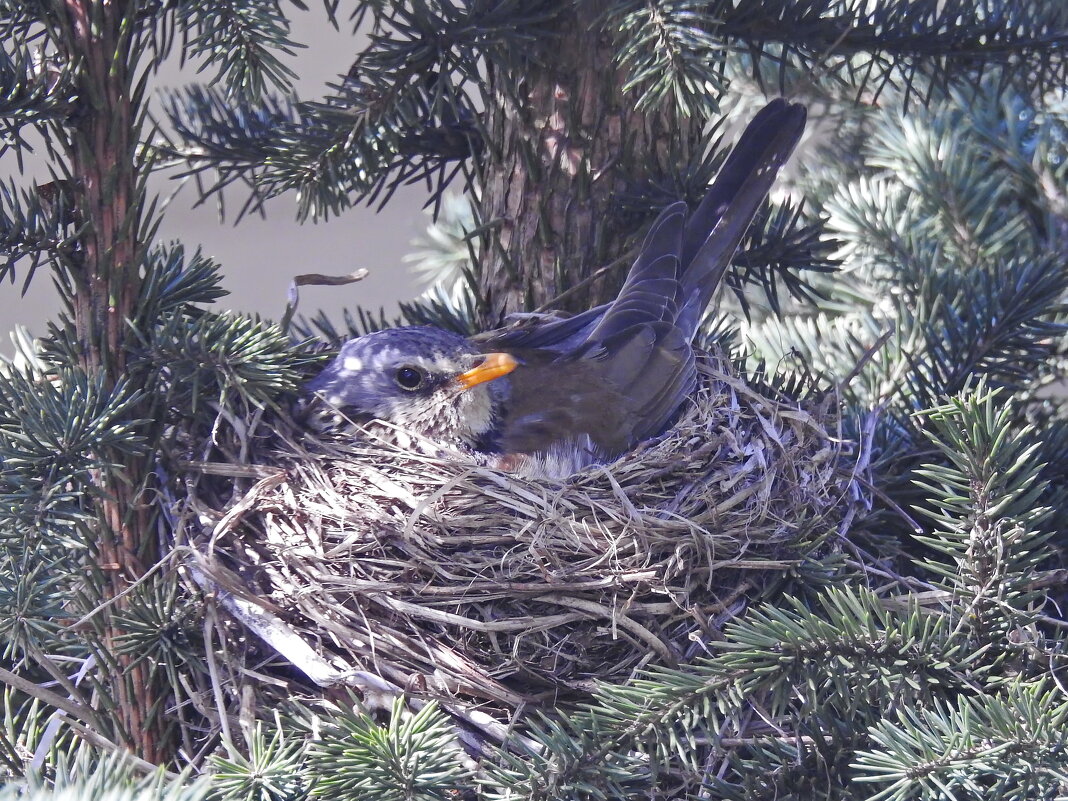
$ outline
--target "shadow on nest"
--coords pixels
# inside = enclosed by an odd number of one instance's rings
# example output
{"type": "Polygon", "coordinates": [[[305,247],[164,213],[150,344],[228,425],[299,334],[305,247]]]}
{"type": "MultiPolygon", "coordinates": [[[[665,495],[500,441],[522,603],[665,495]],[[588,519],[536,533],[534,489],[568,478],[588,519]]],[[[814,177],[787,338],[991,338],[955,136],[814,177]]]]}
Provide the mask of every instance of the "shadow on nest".
{"type": "Polygon", "coordinates": [[[834,398],[810,405],[765,396],[716,360],[701,360],[699,391],[672,430],[610,464],[586,469],[562,481],[518,477],[463,459],[420,456],[354,433],[311,434],[283,418],[260,415],[222,425],[213,435],[210,459],[186,465],[187,538],[197,555],[189,574],[221,596],[231,612],[275,651],[320,685],[345,684],[482,702],[512,710],[588,691],[596,680],[621,681],[646,664],[674,665],[701,654],[723,625],[768,584],[829,547],[866,501],[856,447],[840,438],[834,398]]]}

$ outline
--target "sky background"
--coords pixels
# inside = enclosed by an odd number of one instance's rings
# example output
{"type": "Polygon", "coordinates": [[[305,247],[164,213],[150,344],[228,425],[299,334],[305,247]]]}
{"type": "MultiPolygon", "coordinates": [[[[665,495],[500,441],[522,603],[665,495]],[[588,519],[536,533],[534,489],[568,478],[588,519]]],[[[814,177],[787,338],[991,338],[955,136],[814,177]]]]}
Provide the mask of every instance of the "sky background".
{"type": "MultiPolygon", "coordinates": [[[[421,187],[407,187],[397,192],[382,213],[361,205],[326,223],[297,224],[295,199],[290,195],[275,199],[268,207],[268,218],[247,217],[235,226],[232,220],[221,221],[213,201],[198,207],[194,184],[182,185],[164,175],[156,175],[151,190],[165,197],[180,189],[164,215],[158,238],[162,241],[180,240],[189,252],[199,247],[222,266],[225,287],[232,293],[215,304],[215,308],[254,313],[277,320],[284,309],[291,277],[306,272],[341,274],[363,267],[371,272],[366,280],[343,287],[302,287],[299,312],[309,316],[321,307],[338,320],[343,308],[357,306],[395,308],[397,302],[419,292],[402,257],[416,249],[411,242],[421,236],[430,218],[421,210],[427,194],[421,187]]],[[[300,99],[317,99],[325,93],[325,85],[347,71],[365,40],[341,24],[342,31],[333,30],[320,7],[310,3],[311,10],[303,13],[291,5],[294,26],[290,38],[310,46],[285,61],[299,76],[295,88],[300,99]]],[[[0,355],[12,352],[7,332],[19,325],[27,326],[32,334],[41,335],[60,307],[47,270],[39,270],[25,296],[20,295],[25,271],[17,267],[17,283],[0,285],[0,355]]],[[[197,72],[197,64],[179,65],[173,57],[153,82],[157,88],[177,88],[186,84],[211,82],[214,71],[197,72]]],[[[27,159],[27,172],[20,177],[14,157],[0,157],[0,176],[26,186],[33,179],[49,181],[42,160],[27,159]]],[[[227,209],[239,209],[244,197],[237,191],[227,196],[227,209]]]]}

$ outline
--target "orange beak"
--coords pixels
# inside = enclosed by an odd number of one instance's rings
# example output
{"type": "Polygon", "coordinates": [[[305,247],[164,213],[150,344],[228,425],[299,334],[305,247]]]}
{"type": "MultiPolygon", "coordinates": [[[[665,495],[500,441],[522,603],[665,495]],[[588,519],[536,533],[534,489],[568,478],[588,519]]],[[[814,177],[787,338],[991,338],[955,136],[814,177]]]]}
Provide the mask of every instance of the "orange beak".
{"type": "Polygon", "coordinates": [[[501,352],[494,352],[486,355],[481,363],[475,367],[458,375],[456,379],[462,390],[467,390],[478,385],[509,374],[518,366],[519,362],[509,354],[501,352]]]}

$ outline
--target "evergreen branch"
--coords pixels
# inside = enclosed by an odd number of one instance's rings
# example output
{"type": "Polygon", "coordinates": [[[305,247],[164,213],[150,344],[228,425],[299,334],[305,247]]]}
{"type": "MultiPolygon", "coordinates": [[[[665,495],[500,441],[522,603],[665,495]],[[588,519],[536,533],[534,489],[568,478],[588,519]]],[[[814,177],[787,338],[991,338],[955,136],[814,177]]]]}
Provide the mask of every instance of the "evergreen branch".
{"type": "MultiPolygon", "coordinates": [[[[1036,259],[1027,258],[977,265],[970,275],[963,275],[953,267],[935,271],[924,281],[916,310],[923,346],[909,354],[913,370],[907,377],[912,396],[927,406],[935,405],[940,397],[962,391],[974,377],[987,376],[994,382],[1011,388],[1023,388],[1043,373],[1056,347],[1056,341],[1068,328],[1052,320],[1064,309],[1063,299],[1068,291],[1068,273],[1057,255],[1036,259]]],[[[908,309],[902,309],[902,317],[909,317],[908,309]]]]}
{"type": "Polygon", "coordinates": [[[684,116],[699,115],[708,119],[719,111],[719,100],[728,83],[722,71],[726,50],[721,40],[715,36],[716,20],[708,11],[709,3],[696,0],[628,0],[614,5],[606,15],[604,25],[617,41],[616,61],[628,72],[623,91],[637,93],[637,109],[649,110],[670,99],[684,116]]]}
{"type": "Polygon", "coordinates": [[[445,196],[439,210],[428,224],[424,236],[412,242],[417,249],[404,258],[418,281],[427,285],[440,287],[446,294],[464,285],[464,271],[477,270],[479,241],[473,233],[477,227],[471,200],[467,195],[450,194],[445,196]]]}
{"type": "Polygon", "coordinates": [[[292,56],[298,46],[288,38],[290,23],[277,0],[190,0],[178,19],[190,37],[185,49],[186,55],[205,59],[205,66],[219,66],[215,83],[223,83],[227,95],[259,99],[269,84],[281,91],[288,91],[295,73],[283,63],[277,54],[292,56]]]}
{"type": "Polygon", "coordinates": [[[122,470],[126,461],[146,452],[145,420],[130,417],[141,397],[127,381],[118,383],[109,393],[100,374],[90,377],[77,368],[59,367],[47,377],[32,369],[9,369],[0,374],[0,457],[4,461],[0,476],[0,522],[18,532],[32,532],[32,537],[23,533],[27,543],[46,536],[52,538],[55,548],[80,553],[82,544],[71,531],[86,520],[88,502],[93,493],[90,477],[104,469],[122,470]]]}
{"type": "Polygon", "coordinates": [[[380,726],[368,715],[348,704],[326,720],[322,737],[312,742],[306,752],[306,775],[314,782],[310,793],[316,797],[340,797],[354,801],[440,801],[457,795],[469,775],[449,720],[434,703],[427,703],[415,713],[407,712],[405,698],[399,696],[394,701],[387,728],[380,726]]]}
{"type": "Polygon", "coordinates": [[[195,665],[199,671],[204,659],[199,623],[202,612],[196,604],[180,596],[173,572],[146,578],[132,592],[132,603],[116,612],[115,621],[120,632],[112,644],[115,653],[131,656],[135,662],[146,662],[154,669],[168,672],[169,685],[173,687],[182,686],[178,674],[182,666],[195,665]]]}
{"type": "MultiPolygon", "coordinates": [[[[1055,509],[1068,508],[1068,421],[1062,412],[1055,412],[1056,416],[1051,420],[1046,414],[1050,403],[1033,404],[1029,409],[1029,423],[1042,433],[1039,451],[1035,457],[1042,466],[1039,478],[1048,485],[1047,495],[1042,499],[1042,505],[1055,509]]],[[[1068,529],[1068,521],[1062,516],[1054,516],[1047,524],[1049,528],[1057,533],[1059,539],[1068,529]]]]}
{"type": "Polygon", "coordinates": [[[12,183],[0,184],[0,253],[5,259],[0,265],[0,280],[15,280],[15,266],[22,260],[29,259],[29,268],[22,282],[24,292],[42,262],[72,255],[77,238],[70,201],[60,182],[35,187],[31,190],[21,190],[12,183]]]}
{"type": "Polygon", "coordinates": [[[1028,228],[1040,242],[1056,239],[1066,213],[1065,198],[1060,190],[1068,181],[1068,108],[1055,100],[1037,108],[1031,98],[1021,91],[999,93],[997,103],[977,103],[958,89],[954,94],[954,104],[968,110],[967,124],[976,142],[986,155],[999,166],[1000,174],[1009,187],[1009,195],[1029,224],[1028,228]]]}
{"type": "Polygon", "coordinates": [[[13,688],[5,686],[3,690],[3,707],[0,722],[0,762],[9,776],[20,776],[24,774],[27,754],[32,753],[39,742],[47,724],[47,718],[53,714],[52,709],[36,698],[28,697],[13,688]]]}
{"type": "Polygon", "coordinates": [[[22,544],[22,548],[7,546],[0,567],[0,610],[3,614],[0,635],[4,643],[4,656],[9,659],[20,659],[32,651],[37,651],[61,639],[64,627],[61,622],[67,613],[64,607],[66,592],[63,581],[69,578],[70,568],[57,567],[57,563],[70,560],[71,552],[55,542],[45,542],[41,533],[28,531],[22,544]]]}
{"type": "Polygon", "coordinates": [[[803,203],[795,205],[785,203],[777,207],[765,209],[755,218],[738,250],[732,258],[728,282],[744,309],[748,312],[748,300],[743,290],[748,284],[760,287],[769,306],[777,314],[783,313],[778,291],[780,283],[785,287],[790,297],[807,302],[814,298],[815,287],[806,277],[806,273],[836,273],[841,261],[832,255],[841,243],[825,235],[825,220],[807,218],[803,203]]]}
{"type": "Polygon", "coordinates": [[[482,147],[473,94],[481,82],[485,63],[514,66],[560,10],[557,3],[483,0],[471,4],[428,3],[411,10],[397,3],[377,18],[380,28],[342,83],[323,101],[297,105],[295,119],[279,120],[277,103],[266,110],[266,116],[275,119],[268,142],[258,137],[248,124],[257,114],[247,107],[228,107],[219,95],[205,98],[204,89],[182,109],[173,103],[168,112],[186,146],[170,146],[170,152],[191,160],[193,171],[214,168],[212,160],[228,166],[213,191],[233,181],[245,155],[253,159],[243,163],[255,192],[270,196],[296,190],[299,216],[317,218],[339,213],[357,200],[373,198],[406,182],[425,179],[436,180],[439,195],[455,172],[448,166],[468,159],[482,147]],[[232,123],[234,133],[224,131],[232,123]]]}
{"type": "Polygon", "coordinates": [[[280,328],[253,318],[205,313],[193,319],[183,314],[173,313],[164,317],[137,353],[130,370],[148,387],[152,387],[165,408],[183,416],[195,416],[204,405],[217,404],[224,407],[234,404],[243,411],[273,406],[281,393],[295,392],[301,381],[300,365],[307,357],[298,356],[280,328]]]}
{"type": "Polygon", "coordinates": [[[271,158],[281,129],[300,125],[299,116],[291,103],[271,96],[264,97],[258,106],[243,96],[230,102],[222,91],[208,87],[190,86],[181,91],[172,93],[164,100],[164,110],[174,131],[174,139],[165,139],[156,146],[161,154],[187,166],[178,176],[213,174],[213,181],[200,191],[204,197],[220,192],[235,182],[242,182],[253,191],[246,208],[258,208],[263,199],[256,186],[255,172],[271,158]]]}
{"type": "Polygon", "coordinates": [[[870,730],[872,748],[858,752],[854,765],[859,772],[857,782],[884,785],[871,801],[900,801],[922,797],[951,797],[959,799],[1004,799],[1014,801],[1060,797],[1068,779],[1065,758],[1068,748],[1065,723],[1068,718],[1068,704],[1061,689],[1051,689],[1045,680],[1032,683],[1017,682],[995,695],[957,698],[955,706],[940,702],[926,708],[896,708],[893,717],[877,722],[870,730]]]}
{"type": "Polygon", "coordinates": [[[1049,535],[1043,528],[1052,511],[1038,504],[1047,486],[1037,478],[1042,466],[1035,457],[1039,447],[1032,428],[1014,429],[1015,409],[982,381],[976,389],[922,414],[935,428],[928,436],[944,458],[941,464],[929,464],[915,471],[917,486],[931,494],[925,506],[917,508],[937,524],[936,532],[916,538],[949,559],[927,558],[921,564],[945,580],[943,586],[953,592],[960,609],[955,613],[979,641],[1004,645],[1009,631],[1030,624],[1038,593],[1030,586],[1035,569],[1050,554],[1043,545],[1049,535]]]}
{"type": "Polygon", "coordinates": [[[91,721],[94,716],[94,711],[82,705],[44,687],[39,686],[19,675],[0,667],[0,681],[9,687],[16,689],[53,707],[66,713],[77,720],[91,721]]]}
{"type": "Polygon", "coordinates": [[[298,218],[324,219],[350,207],[353,202],[352,196],[361,197],[369,195],[394,162],[402,133],[409,129],[404,120],[423,118],[423,105],[420,96],[397,98],[388,106],[395,115],[387,118],[374,108],[375,102],[366,100],[364,89],[348,81],[336,89],[335,95],[320,102],[303,104],[299,107],[300,129],[281,130],[273,146],[271,159],[257,175],[257,183],[268,197],[292,190],[297,192],[298,218]]]}
{"type": "Polygon", "coordinates": [[[861,294],[831,287],[839,302],[854,306],[858,297],[869,295],[872,314],[898,329],[895,351],[882,369],[880,397],[892,387],[902,410],[939,405],[944,395],[960,392],[975,376],[986,375],[999,384],[1022,389],[1052,372],[1068,285],[1055,209],[1041,162],[1044,154],[1055,154],[1065,126],[1022,113],[1020,96],[990,89],[982,103],[957,91],[937,105],[902,122],[899,114],[882,116],[867,147],[871,163],[883,169],[881,174],[857,178],[827,204],[847,261],[861,294]]]}
{"type": "Polygon", "coordinates": [[[348,308],[343,311],[342,326],[337,326],[322,309],[311,318],[301,317],[294,321],[291,327],[295,335],[300,338],[321,340],[334,348],[339,347],[344,342],[367,333],[403,325],[405,321],[400,317],[388,317],[383,308],[376,312],[357,306],[354,311],[348,308]]]}
{"type": "Polygon", "coordinates": [[[0,0],[0,40],[10,42],[27,41],[40,26],[47,21],[51,11],[45,3],[27,2],[23,0],[0,0]]]}
{"type": "Polygon", "coordinates": [[[533,749],[516,752],[503,748],[497,751],[493,760],[486,760],[478,779],[486,797],[495,801],[551,801],[563,798],[582,798],[595,799],[648,797],[654,795],[648,768],[641,756],[617,745],[610,732],[605,732],[595,716],[579,716],[575,720],[561,722],[545,719],[524,735],[537,744],[533,749]]]}
{"type": "Polygon", "coordinates": [[[217,263],[201,254],[198,248],[186,261],[184,247],[179,243],[171,243],[168,247],[158,246],[150,251],[146,258],[140,297],[137,304],[138,316],[138,327],[142,330],[148,330],[163,321],[169,314],[179,312],[190,312],[192,306],[212,303],[228,293],[221,286],[221,275],[217,263]]]}
{"type": "Polygon", "coordinates": [[[379,86],[352,76],[321,102],[299,104],[300,125],[280,128],[271,158],[256,179],[268,197],[296,189],[300,219],[336,215],[356,201],[376,198],[384,191],[386,199],[401,185],[436,179],[435,195],[439,197],[458,170],[448,165],[468,160],[480,147],[475,111],[464,90],[452,82],[452,75],[414,73],[410,64],[401,73],[411,73],[412,85],[379,86]]]}
{"type": "MultiPolygon", "coordinates": [[[[804,308],[799,312],[750,322],[744,329],[745,340],[750,350],[751,358],[793,369],[806,369],[840,380],[850,375],[870,346],[888,331],[885,324],[869,313],[835,314],[804,308]]],[[[896,361],[893,355],[884,353],[886,347],[874,353],[859,375],[844,387],[845,396],[866,405],[878,401],[882,394],[880,383],[887,369],[892,369],[896,361]]]]}
{"type": "MultiPolygon", "coordinates": [[[[1033,184],[1021,186],[1021,173],[1011,169],[984,138],[977,135],[972,108],[975,104],[959,94],[936,113],[925,112],[878,127],[868,146],[868,162],[905,188],[911,201],[906,213],[913,221],[914,237],[923,242],[936,243],[950,255],[968,263],[1017,255],[1022,242],[1041,242],[1030,226],[1026,196],[1036,192],[1033,184]]],[[[997,99],[991,98],[990,105],[997,105],[997,99]]]]}
{"type": "Polygon", "coordinates": [[[387,91],[376,95],[376,100],[387,100],[391,90],[418,84],[421,76],[430,77],[450,65],[461,71],[464,81],[480,82],[479,66],[487,61],[504,69],[528,62],[533,54],[531,46],[552,35],[551,24],[567,10],[554,0],[476,0],[462,4],[431,0],[417,5],[394,3],[376,15],[376,30],[371,47],[361,53],[349,75],[387,91]]]}
{"type": "Polygon", "coordinates": [[[410,325],[432,325],[467,336],[479,333],[480,323],[476,299],[470,290],[450,293],[439,287],[435,287],[414,300],[400,303],[400,310],[405,322],[410,325]]]}
{"type": "Polygon", "coordinates": [[[210,796],[210,784],[204,778],[190,783],[187,776],[172,773],[133,755],[78,724],[72,724],[71,728],[81,736],[91,748],[82,749],[69,758],[62,754],[56,760],[55,770],[46,777],[39,774],[29,774],[24,781],[6,783],[0,794],[0,801],[78,801],[82,799],[94,799],[98,801],[206,801],[210,796]]]}
{"type": "Polygon", "coordinates": [[[279,725],[270,739],[264,732],[262,722],[257,721],[251,732],[246,732],[248,747],[247,756],[231,743],[225,741],[227,756],[212,755],[212,786],[225,799],[252,801],[307,797],[313,778],[306,775],[303,769],[305,743],[298,739],[288,739],[279,725]]]}
{"type": "Polygon", "coordinates": [[[489,770],[494,782],[509,788],[524,787],[524,799],[552,798],[559,788],[577,788],[611,797],[628,797],[646,787],[662,787],[666,776],[684,785],[700,785],[709,753],[727,755],[721,738],[735,737],[742,750],[753,746],[798,748],[817,741],[842,754],[864,741],[856,723],[879,721],[886,706],[916,703],[952,688],[963,690],[973,686],[966,676],[966,654],[949,638],[950,620],[922,612],[914,602],[904,613],[891,612],[873,592],[852,589],[826,591],[816,612],[793,599],[788,610],[768,604],[728,627],[725,640],[712,644],[718,653],[684,669],[654,669],[623,686],[601,686],[593,704],[563,723],[543,722],[531,734],[543,748],[536,755],[500,753],[498,765],[489,770]],[[740,711],[752,707],[763,708],[762,718],[748,723],[740,711]]]}
{"type": "Polygon", "coordinates": [[[145,421],[127,418],[140,399],[140,394],[130,388],[129,382],[119,381],[109,392],[103,375],[89,376],[78,370],[62,369],[56,382],[14,371],[0,377],[0,449],[5,471],[17,471],[60,486],[71,480],[87,487],[90,471],[108,468],[119,470],[122,465],[106,460],[105,453],[131,455],[144,453],[144,438],[140,431],[145,421]]]}
{"type": "Polygon", "coordinates": [[[911,226],[913,219],[907,191],[887,175],[863,175],[842,186],[828,201],[826,207],[831,216],[834,231],[841,240],[847,260],[862,266],[865,274],[857,277],[876,283],[881,281],[892,282],[896,273],[922,275],[926,262],[921,252],[925,247],[911,226]]]}
{"type": "Polygon", "coordinates": [[[61,543],[66,539],[63,535],[78,522],[85,519],[85,494],[82,487],[54,482],[49,476],[39,477],[12,470],[4,470],[0,475],[0,524],[4,527],[7,537],[20,537],[28,540],[37,534],[44,533],[56,536],[61,543]]]}
{"type": "Polygon", "coordinates": [[[1018,78],[1027,80],[1040,91],[1063,84],[1068,76],[1068,9],[1057,3],[1005,3],[998,0],[906,0],[890,3],[861,3],[838,0],[771,0],[757,4],[736,0],[718,0],[710,13],[718,22],[717,32],[753,59],[754,72],[766,60],[783,68],[796,63],[801,69],[812,70],[818,65],[834,70],[858,93],[878,94],[891,84],[904,90],[906,98],[915,93],[917,81],[924,85],[923,94],[930,98],[928,85],[979,84],[985,75],[999,69],[1005,79],[1018,78]]]}
{"type": "Polygon", "coordinates": [[[764,605],[730,628],[728,639],[718,646],[723,652],[714,659],[721,669],[733,676],[733,692],[739,698],[763,697],[772,715],[783,715],[794,709],[814,710],[832,708],[856,710],[863,698],[871,711],[882,709],[887,699],[920,701],[939,688],[968,686],[958,645],[948,639],[948,621],[923,613],[916,605],[902,614],[889,611],[878,597],[864,589],[828,590],[819,597],[819,611],[808,610],[800,601],[788,599],[789,609],[764,605]],[[850,664],[853,670],[845,674],[831,669],[831,664],[850,664]],[[823,678],[818,684],[807,680],[817,674],[823,678]]]}
{"type": "Polygon", "coordinates": [[[16,147],[26,146],[19,133],[22,126],[52,121],[61,121],[73,111],[74,89],[69,67],[39,57],[35,59],[23,48],[13,55],[0,47],[0,135],[11,141],[0,145],[0,156],[11,146],[12,141],[16,147]]]}

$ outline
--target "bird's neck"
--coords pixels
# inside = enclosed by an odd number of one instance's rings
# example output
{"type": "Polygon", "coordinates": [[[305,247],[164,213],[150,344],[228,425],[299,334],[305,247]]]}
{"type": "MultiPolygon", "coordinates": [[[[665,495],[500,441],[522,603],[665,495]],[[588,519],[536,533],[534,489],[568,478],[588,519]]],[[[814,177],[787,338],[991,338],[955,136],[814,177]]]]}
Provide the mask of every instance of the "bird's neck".
{"type": "Polygon", "coordinates": [[[428,441],[459,450],[493,452],[498,449],[500,412],[499,403],[484,387],[473,387],[450,398],[444,403],[440,399],[418,406],[397,407],[390,417],[399,427],[425,437],[428,441]]]}

